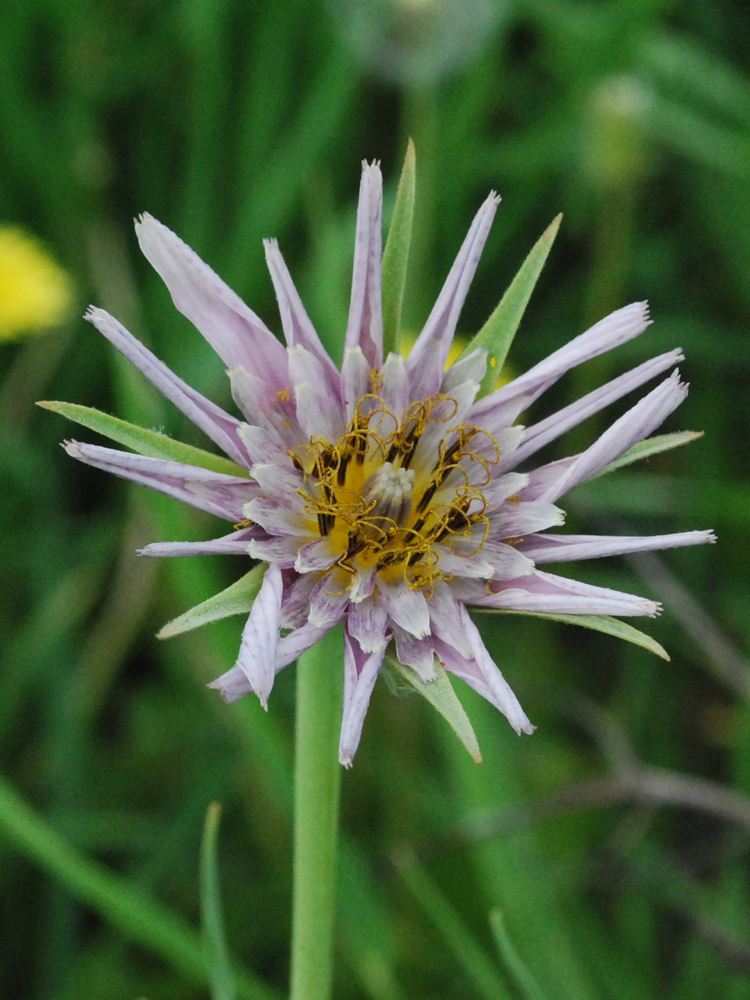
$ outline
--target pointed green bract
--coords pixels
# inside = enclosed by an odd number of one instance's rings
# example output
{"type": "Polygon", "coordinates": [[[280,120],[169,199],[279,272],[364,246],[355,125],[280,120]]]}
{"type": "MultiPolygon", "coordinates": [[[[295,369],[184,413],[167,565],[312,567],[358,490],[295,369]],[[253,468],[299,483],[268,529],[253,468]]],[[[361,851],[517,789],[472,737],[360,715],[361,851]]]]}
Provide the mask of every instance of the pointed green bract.
{"type": "Polygon", "coordinates": [[[537,242],[529,254],[496,308],[482,328],[462,352],[459,361],[479,347],[488,350],[487,369],[476,398],[482,398],[493,391],[511,345],[537,281],[551,249],[562,218],[561,214],[556,217],[537,242]]]}
{"type": "Polygon", "coordinates": [[[654,436],[639,442],[588,480],[589,482],[606,474],[638,461],[689,443],[703,437],[703,432],[684,431],[654,436]]]}
{"type": "Polygon", "coordinates": [[[158,432],[145,429],[91,407],[59,401],[39,401],[37,405],[67,418],[127,447],[141,455],[193,465],[219,473],[247,477],[247,471],[229,459],[178,441],[158,432]]]}
{"type": "Polygon", "coordinates": [[[164,626],[157,634],[158,639],[167,639],[232,615],[249,613],[260,589],[267,566],[267,563],[260,563],[238,580],[223,591],[189,610],[164,626]]]}
{"type": "Polygon", "coordinates": [[[391,224],[382,261],[383,348],[385,357],[391,352],[397,352],[399,348],[401,316],[411,236],[415,197],[416,164],[414,144],[410,137],[400,180],[391,224]]]}
{"type": "Polygon", "coordinates": [[[480,764],[482,759],[477,739],[470,721],[454,691],[447,673],[443,667],[436,663],[437,680],[429,683],[424,682],[412,668],[400,663],[393,657],[389,657],[387,662],[399,676],[403,680],[429,701],[446,720],[464,745],[475,762],[480,764]]]}
{"type": "Polygon", "coordinates": [[[670,660],[669,656],[662,646],[653,638],[616,618],[603,615],[571,614],[558,614],[530,611],[520,611],[481,607],[471,607],[471,612],[478,612],[496,614],[510,614],[534,617],[572,624],[599,631],[630,642],[647,650],[666,660],[670,660]]]}
{"type": "Polygon", "coordinates": [[[221,807],[218,802],[211,802],[208,808],[204,828],[200,858],[200,889],[202,936],[205,956],[209,974],[212,1000],[235,1000],[236,994],[229,953],[224,934],[217,860],[217,844],[221,807]]]}

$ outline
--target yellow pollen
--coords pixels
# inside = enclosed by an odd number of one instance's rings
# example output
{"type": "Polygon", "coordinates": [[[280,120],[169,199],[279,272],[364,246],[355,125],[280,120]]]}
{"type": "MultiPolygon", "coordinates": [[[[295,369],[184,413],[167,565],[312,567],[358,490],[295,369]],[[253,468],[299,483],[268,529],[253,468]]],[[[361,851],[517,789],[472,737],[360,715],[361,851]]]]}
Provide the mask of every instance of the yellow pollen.
{"type": "MultiPolygon", "coordinates": [[[[489,533],[488,506],[481,489],[492,480],[491,466],[500,460],[500,450],[492,435],[472,425],[449,426],[458,414],[459,404],[455,398],[440,393],[410,405],[399,420],[375,390],[360,399],[343,437],[334,444],[313,436],[308,444],[289,453],[296,468],[304,474],[304,488],[299,489],[309,515],[316,518],[320,537],[329,537],[339,555],[337,566],[353,579],[359,573],[374,570],[392,581],[403,579],[411,589],[424,589],[431,595],[435,580],[451,578],[448,572],[440,569],[438,545],[448,547],[456,556],[472,557],[481,550],[489,533]],[[444,435],[435,442],[436,424],[447,424],[444,435]],[[484,437],[483,455],[476,449],[484,437]],[[474,482],[478,469],[483,481],[474,482]]],[[[382,388],[382,375],[375,369],[371,375],[374,390],[382,388]]]]}
{"type": "Polygon", "coordinates": [[[292,382],[283,389],[276,392],[277,397],[281,403],[286,403],[290,401],[290,390],[294,384],[292,382]]]}

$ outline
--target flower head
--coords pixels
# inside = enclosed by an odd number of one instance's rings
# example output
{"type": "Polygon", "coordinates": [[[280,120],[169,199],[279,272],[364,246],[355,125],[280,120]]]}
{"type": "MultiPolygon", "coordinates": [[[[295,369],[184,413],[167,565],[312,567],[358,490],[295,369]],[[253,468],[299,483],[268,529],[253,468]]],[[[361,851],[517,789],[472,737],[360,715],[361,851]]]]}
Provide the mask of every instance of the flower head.
{"type": "Polygon", "coordinates": [[[72,283],[67,273],[60,268],[35,238],[18,227],[0,224],[0,340],[12,340],[50,327],[64,320],[69,314],[73,298],[72,283]]]}
{"type": "Polygon", "coordinates": [[[544,564],[712,541],[709,531],[646,537],[615,537],[548,533],[565,519],[556,502],[568,490],[591,477],[653,431],[681,403],[687,391],[674,370],[581,454],[526,471],[518,471],[539,449],[602,408],[674,366],[683,356],[678,349],[656,357],[526,430],[513,422],[568,370],[639,335],[650,324],[645,303],[634,303],[608,316],[523,375],[477,401],[488,353],[480,347],[445,368],[458,319],[499,202],[494,193],[481,205],[428,320],[407,357],[392,352],[384,359],[381,299],[381,174],[377,165],[364,165],[360,190],[350,310],[341,370],[331,360],[307,315],[275,240],[265,242],[266,258],[277,295],[286,345],[175,235],[148,215],[136,224],[141,249],[166,283],[176,305],[196,326],[226,363],[235,401],[244,418],[239,420],[192,390],[106,312],[92,308],[86,317],[248,475],[225,475],[199,467],[71,442],[66,447],[72,456],[215,514],[234,525],[229,533],[209,542],[151,544],[142,553],[153,557],[242,552],[269,565],[244,629],[237,664],[211,684],[229,702],[254,691],[265,707],[276,674],[340,622],[344,622],[344,710],[340,746],[341,763],[352,764],[373,686],[389,647],[427,683],[436,677],[436,663],[468,684],[500,710],[519,733],[534,731],[512,690],[489,655],[466,606],[549,613],[628,616],[657,614],[658,604],[638,596],[576,582],[538,568],[544,564]]]}

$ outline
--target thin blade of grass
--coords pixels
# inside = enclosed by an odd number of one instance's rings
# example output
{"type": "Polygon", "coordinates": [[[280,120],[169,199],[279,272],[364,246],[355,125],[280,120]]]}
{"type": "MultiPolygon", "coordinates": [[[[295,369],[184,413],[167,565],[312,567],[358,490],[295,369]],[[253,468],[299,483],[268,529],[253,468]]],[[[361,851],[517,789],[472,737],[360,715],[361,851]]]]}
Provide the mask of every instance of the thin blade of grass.
{"type": "Polygon", "coordinates": [[[204,951],[209,970],[212,1000],[235,1000],[236,993],[228,948],[224,934],[217,860],[217,844],[221,807],[219,803],[212,801],[207,811],[201,848],[200,879],[201,893],[201,917],[204,951]]]}
{"type": "Polygon", "coordinates": [[[562,219],[561,213],[553,221],[533,247],[496,308],[482,328],[470,342],[461,354],[462,359],[479,347],[487,349],[488,353],[487,369],[481,383],[477,399],[487,395],[493,391],[513,340],[537,281],[551,249],[562,219]]]}
{"type": "Polygon", "coordinates": [[[453,955],[477,994],[487,1000],[510,1000],[510,995],[495,965],[477,941],[469,928],[450,904],[424,868],[419,865],[411,854],[403,851],[393,859],[401,875],[417,902],[440,934],[446,947],[453,955]]]}
{"type": "Polygon", "coordinates": [[[146,429],[93,408],[78,404],[56,401],[39,401],[37,405],[67,418],[129,448],[139,454],[149,457],[174,461],[194,465],[219,473],[247,477],[247,471],[229,459],[175,440],[159,432],[146,429]]]}
{"type": "MultiPolygon", "coordinates": [[[[65,886],[78,899],[97,913],[124,936],[159,957],[191,981],[206,984],[210,978],[199,935],[180,915],[169,910],[143,890],[78,851],[66,841],[21,799],[9,783],[0,776],[0,830],[13,846],[65,886]]],[[[278,1000],[277,994],[244,970],[238,976],[239,996],[245,1000],[278,1000]]]]}
{"type": "Polygon", "coordinates": [[[500,957],[521,992],[527,1000],[546,1000],[545,995],[536,982],[518,953],[509,936],[502,911],[494,908],[490,913],[489,918],[490,925],[500,957]]]}
{"type": "Polygon", "coordinates": [[[416,165],[414,142],[409,138],[391,223],[382,262],[383,356],[399,350],[401,316],[411,238],[415,199],[416,165]]]}

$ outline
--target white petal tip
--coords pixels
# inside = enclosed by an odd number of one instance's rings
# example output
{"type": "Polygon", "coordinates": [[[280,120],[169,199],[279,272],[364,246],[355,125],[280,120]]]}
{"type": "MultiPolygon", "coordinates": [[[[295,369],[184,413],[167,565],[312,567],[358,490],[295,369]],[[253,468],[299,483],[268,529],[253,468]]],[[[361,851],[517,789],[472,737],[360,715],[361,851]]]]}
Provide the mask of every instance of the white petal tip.
{"type": "Polygon", "coordinates": [[[525,723],[514,727],[517,734],[520,736],[523,734],[531,735],[535,732],[537,727],[532,724],[527,720],[525,723]]]}
{"type": "Polygon", "coordinates": [[[353,752],[347,749],[340,751],[339,758],[339,763],[346,768],[349,769],[353,766],[353,752]]]}

